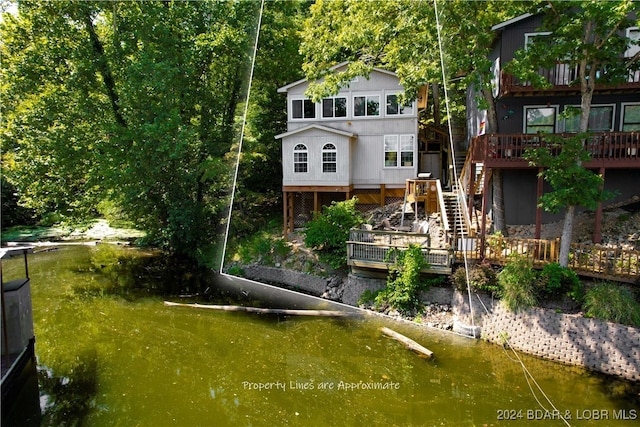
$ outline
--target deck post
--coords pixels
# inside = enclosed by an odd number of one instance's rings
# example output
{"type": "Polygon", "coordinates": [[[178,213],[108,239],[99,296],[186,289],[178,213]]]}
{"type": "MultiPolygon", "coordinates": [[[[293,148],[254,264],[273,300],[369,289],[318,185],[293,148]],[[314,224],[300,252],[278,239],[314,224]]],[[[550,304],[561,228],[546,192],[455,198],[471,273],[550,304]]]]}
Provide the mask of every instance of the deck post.
{"type": "Polygon", "coordinates": [[[283,191],[283,234],[286,240],[288,233],[289,220],[288,215],[288,193],[287,191],[283,191]]]}
{"type": "MultiPolygon", "coordinates": [[[[595,214],[595,219],[594,230],[592,238],[592,243],[601,243],[602,239],[602,233],[601,235],[602,225],[602,201],[599,201],[597,207],[595,214]]],[[[603,179],[603,186],[600,188],[604,187],[605,170],[604,166],[599,169],[599,173],[603,179]]]]}

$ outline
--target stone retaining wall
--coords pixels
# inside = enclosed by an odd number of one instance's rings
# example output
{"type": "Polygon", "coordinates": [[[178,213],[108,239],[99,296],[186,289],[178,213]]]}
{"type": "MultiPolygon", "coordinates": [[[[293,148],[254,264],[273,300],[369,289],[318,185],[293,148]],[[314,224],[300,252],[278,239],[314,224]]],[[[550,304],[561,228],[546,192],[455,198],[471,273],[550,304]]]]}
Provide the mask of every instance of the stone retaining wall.
{"type": "Polygon", "coordinates": [[[560,314],[548,309],[532,308],[516,314],[509,311],[500,305],[496,305],[492,313],[484,317],[482,325],[482,338],[497,344],[504,344],[503,336],[506,335],[512,348],[547,359],[569,364],[581,366],[634,381],[640,381],[640,330],[636,328],[573,315],[560,314]]]}
{"type": "Polygon", "coordinates": [[[245,278],[258,281],[265,283],[277,285],[283,285],[294,290],[301,290],[315,296],[323,296],[328,284],[329,279],[292,270],[256,265],[243,266],[245,278]]]}

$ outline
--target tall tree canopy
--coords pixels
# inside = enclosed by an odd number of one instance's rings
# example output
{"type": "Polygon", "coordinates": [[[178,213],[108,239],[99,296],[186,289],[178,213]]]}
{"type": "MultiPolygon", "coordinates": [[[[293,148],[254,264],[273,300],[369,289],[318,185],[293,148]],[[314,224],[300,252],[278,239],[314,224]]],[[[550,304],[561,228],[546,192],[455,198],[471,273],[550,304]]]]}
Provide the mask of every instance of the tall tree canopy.
{"type": "MultiPolygon", "coordinates": [[[[415,1],[411,0],[372,2],[365,2],[354,0],[319,0],[311,7],[311,14],[306,23],[301,50],[305,58],[304,68],[307,78],[314,80],[324,77],[323,83],[311,87],[311,94],[317,98],[336,91],[356,76],[369,74],[373,66],[381,67],[397,73],[409,96],[415,96],[420,86],[426,83],[442,82],[441,53],[439,47],[434,2],[430,0],[415,1]],[[334,75],[329,72],[330,67],[344,61],[351,61],[347,69],[342,73],[334,75]]],[[[462,0],[450,0],[437,2],[446,75],[448,85],[452,85],[452,80],[462,78],[462,87],[469,83],[484,81],[489,86],[490,62],[487,57],[495,37],[490,27],[525,10],[530,3],[496,1],[470,2],[462,0]]]]}
{"type": "Polygon", "coordinates": [[[42,213],[55,211],[64,217],[81,217],[93,213],[100,202],[116,205],[157,243],[176,253],[209,258],[203,251],[211,243],[228,204],[227,196],[230,186],[228,160],[236,161],[233,156],[227,156],[237,135],[237,111],[247,89],[251,53],[256,30],[259,2],[208,1],[204,2],[150,2],[61,0],[56,2],[20,1],[17,15],[5,15],[1,26],[3,119],[0,129],[3,147],[3,176],[16,186],[24,204],[42,213]]]}

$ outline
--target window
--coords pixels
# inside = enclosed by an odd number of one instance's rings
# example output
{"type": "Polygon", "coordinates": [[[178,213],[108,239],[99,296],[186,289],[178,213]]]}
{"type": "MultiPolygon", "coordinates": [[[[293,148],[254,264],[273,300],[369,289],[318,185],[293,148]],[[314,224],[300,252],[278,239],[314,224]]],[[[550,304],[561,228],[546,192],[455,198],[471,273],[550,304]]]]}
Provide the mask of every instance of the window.
{"type": "Polygon", "coordinates": [[[525,116],[524,133],[530,134],[541,133],[555,133],[556,125],[556,116],[557,106],[552,106],[548,107],[525,107],[525,116]]]}
{"type": "MultiPolygon", "coordinates": [[[[551,35],[551,32],[536,32],[532,33],[525,33],[525,49],[529,48],[530,47],[532,43],[536,43],[536,38],[538,37],[548,36],[551,35]]],[[[537,42],[543,41],[542,40],[546,41],[550,39],[539,39],[539,37],[537,42]]]]}
{"type": "Polygon", "coordinates": [[[622,104],[622,118],[621,131],[626,132],[640,131],[640,104],[622,104]]]}
{"type": "Polygon", "coordinates": [[[414,163],[414,154],[415,140],[413,135],[384,135],[384,150],[385,154],[384,165],[386,167],[412,167],[414,163]]]}
{"type": "Polygon", "coordinates": [[[292,119],[307,119],[316,117],[315,104],[311,100],[307,99],[293,99],[292,102],[292,119]]]}
{"type": "Polygon", "coordinates": [[[358,117],[373,116],[380,116],[380,95],[368,95],[366,96],[354,96],[354,116],[358,117]]]}
{"type": "Polygon", "coordinates": [[[323,173],[333,173],[337,172],[337,150],[335,144],[328,143],[323,146],[322,151],[322,167],[323,173]]]}
{"type": "Polygon", "coordinates": [[[386,115],[409,115],[413,114],[413,104],[414,103],[410,102],[405,105],[399,104],[399,96],[395,94],[390,94],[386,96],[386,115]]]}
{"type": "Polygon", "coordinates": [[[308,171],[308,156],[307,147],[303,144],[299,144],[294,147],[293,153],[294,159],[294,172],[305,173],[308,171]]]}
{"type": "Polygon", "coordinates": [[[630,58],[640,51],[640,31],[639,27],[631,27],[626,29],[626,36],[629,40],[629,44],[624,56],[627,58],[630,58]]]}
{"type": "MultiPolygon", "coordinates": [[[[613,130],[614,111],[615,105],[591,105],[588,130],[595,132],[609,132],[613,130]]],[[[564,110],[569,113],[565,119],[565,132],[578,132],[580,119],[580,108],[571,106],[564,110]]]]}
{"type": "Polygon", "coordinates": [[[347,101],[345,97],[336,97],[332,98],[327,98],[323,99],[322,104],[322,118],[338,118],[347,116],[347,101]]]}

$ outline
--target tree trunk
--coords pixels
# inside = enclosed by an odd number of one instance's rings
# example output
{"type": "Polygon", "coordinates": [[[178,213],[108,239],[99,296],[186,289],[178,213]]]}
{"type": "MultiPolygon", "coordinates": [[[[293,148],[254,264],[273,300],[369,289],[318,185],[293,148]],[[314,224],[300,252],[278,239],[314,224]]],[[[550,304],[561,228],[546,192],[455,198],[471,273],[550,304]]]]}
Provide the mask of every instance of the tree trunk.
{"type": "MultiPolygon", "coordinates": [[[[506,225],[504,201],[504,196],[503,177],[501,169],[493,169],[492,174],[492,178],[493,196],[492,205],[494,226],[494,230],[500,232],[505,236],[509,235],[506,225]]],[[[488,105],[487,116],[486,132],[490,134],[498,132],[498,125],[497,114],[495,106],[495,101],[491,89],[483,88],[482,93],[485,100],[488,105]]]]}
{"type": "Polygon", "coordinates": [[[506,225],[504,202],[504,192],[502,170],[497,168],[492,170],[493,205],[492,203],[494,226],[494,230],[499,231],[505,236],[509,235],[506,225]]]}
{"type": "Polygon", "coordinates": [[[560,249],[559,260],[559,264],[564,267],[568,267],[570,249],[572,240],[573,221],[574,221],[575,206],[569,205],[566,210],[563,226],[560,249]]]}

